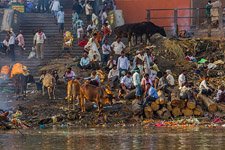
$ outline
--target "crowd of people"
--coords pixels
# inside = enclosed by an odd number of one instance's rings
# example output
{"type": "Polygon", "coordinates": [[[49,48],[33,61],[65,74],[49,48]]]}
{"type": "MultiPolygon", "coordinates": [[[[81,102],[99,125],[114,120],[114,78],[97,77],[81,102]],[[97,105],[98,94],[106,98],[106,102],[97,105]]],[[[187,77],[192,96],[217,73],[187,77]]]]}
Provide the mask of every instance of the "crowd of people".
{"type": "MultiPolygon", "coordinates": [[[[159,96],[157,91],[161,91],[167,96],[168,100],[171,100],[172,93],[177,90],[179,90],[180,97],[182,99],[190,99],[194,98],[194,95],[199,92],[208,96],[212,94],[212,90],[207,83],[208,79],[207,77],[202,77],[201,82],[198,89],[194,89],[193,83],[189,82],[186,76],[186,70],[182,71],[178,78],[179,89],[175,87],[176,81],[170,68],[163,73],[158,67],[156,58],[153,54],[155,47],[154,45],[137,49],[136,54],[132,56],[126,53],[126,45],[121,41],[121,37],[116,37],[116,41],[109,41],[113,38],[112,36],[113,30],[109,24],[108,13],[113,7],[107,7],[110,5],[104,5],[97,15],[91,0],[84,3],[75,0],[73,7],[74,12],[72,16],[73,30],[76,31],[76,37],[78,41],[78,45],[84,48],[83,56],[78,64],[78,66],[82,71],[91,70],[93,71],[90,77],[84,79],[91,80],[91,83],[97,86],[101,85],[100,78],[96,73],[96,70],[101,69],[108,73],[108,83],[110,86],[111,90],[118,89],[119,97],[123,95],[127,95],[135,89],[136,98],[141,100],[144,97],[146,104],[157,99],[159,96]],[[86,21],[82,20],[80,17],[84,12],[86,16],[86,21]]],[[[221,95],[224,95],[225,91],[218,90],[217,101],[221,101],[221,95]]],[[[69,75],[71,72],[71,67],[68,72],[69,75]]],[[[218,88],[223,90],[223,87],[218,88]]]]}
{"type": "Polygon", "coordinates": [[[15,61],[15,47],[17,44],[20,49],[21,56],[24,52],[25,48],[25,43],[23,33],[23,32],[21,29],[17,35],[13,32],[13,29],[11,29],[7,32],[7,36],[6,34],[5,38],[1,44],[1,52],[8,56],[12,61],[15,61]]]}

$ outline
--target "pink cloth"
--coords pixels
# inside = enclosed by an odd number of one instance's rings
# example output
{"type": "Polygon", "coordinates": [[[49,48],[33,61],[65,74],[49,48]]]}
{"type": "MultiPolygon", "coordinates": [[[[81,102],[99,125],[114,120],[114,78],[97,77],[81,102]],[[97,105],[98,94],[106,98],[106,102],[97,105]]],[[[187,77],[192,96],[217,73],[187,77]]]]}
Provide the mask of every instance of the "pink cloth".
{"type": "Polygon", "coordinates": [[[18,40],[18,45],[21,46],[25,46],[25,43],[24,38],[22,34],[19,34],[16,38],[17,42],[18,40]]]}

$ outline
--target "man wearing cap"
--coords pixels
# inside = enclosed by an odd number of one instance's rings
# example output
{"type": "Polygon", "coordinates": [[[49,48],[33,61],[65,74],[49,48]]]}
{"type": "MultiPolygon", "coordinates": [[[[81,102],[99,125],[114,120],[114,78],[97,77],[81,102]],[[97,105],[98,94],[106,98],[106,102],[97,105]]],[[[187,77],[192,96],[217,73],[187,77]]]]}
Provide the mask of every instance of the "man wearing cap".
{"type": "Polygon", "coordinates": [[[120,75],[122,71],[123,71],[127,72],[129,68],[130,64],[128,58],[126,57],[124,52],[122,50],[121,55],[118,59],[117,66],[118,71],[119,69],[120,75]]]}
{"type": "Polygon", "coordinates": [[[134,73],[132,78],[133,80],[133,85],[135,86],[136,92],[135,94],[137,99],[140,100],[142,99],[140,99],[142,94],[141,85],[140,76],[139,72],[140,72],[138,68],[135,68],[134,73]]]}

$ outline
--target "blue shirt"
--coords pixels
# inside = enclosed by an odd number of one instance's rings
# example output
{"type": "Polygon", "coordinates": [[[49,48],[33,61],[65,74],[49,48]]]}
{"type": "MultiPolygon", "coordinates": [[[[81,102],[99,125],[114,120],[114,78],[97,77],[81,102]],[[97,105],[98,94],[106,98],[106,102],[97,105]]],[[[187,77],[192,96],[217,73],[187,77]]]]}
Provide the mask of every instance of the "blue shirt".
{"type": "Polygon", "coordinates": [[[159,98],[157,91],[154,87],[151,87],[148,91],[148,96],[150,96],[156,99],[159,98]]]}
{"type": "Polygon", "coordinates": [[[85,66],[89,64],[90,62],[89,58],[88,57],[86,58],[82,57],[80,63],[81,66],[85,66]]]}
{"type": "Polygon", "coordinates": [[[64,12],[60,11],[57,13],[57,22],[60,23],[64,23],[64,12]]]}

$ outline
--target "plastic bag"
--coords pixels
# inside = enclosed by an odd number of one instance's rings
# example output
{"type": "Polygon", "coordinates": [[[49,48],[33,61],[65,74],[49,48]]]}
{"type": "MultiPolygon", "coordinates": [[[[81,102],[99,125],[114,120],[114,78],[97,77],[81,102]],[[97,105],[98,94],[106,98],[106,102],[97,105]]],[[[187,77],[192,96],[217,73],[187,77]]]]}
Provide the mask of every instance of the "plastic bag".
{"type": "Polygon", "coordinates": [[[35,49],[36,48],[32,47],[32,51],[30,53],[28,57],[28,59],[30,59],[34,57],[35,57],[36,53],[35,54],[35,49]]]}

